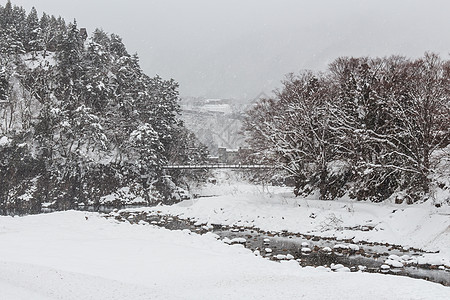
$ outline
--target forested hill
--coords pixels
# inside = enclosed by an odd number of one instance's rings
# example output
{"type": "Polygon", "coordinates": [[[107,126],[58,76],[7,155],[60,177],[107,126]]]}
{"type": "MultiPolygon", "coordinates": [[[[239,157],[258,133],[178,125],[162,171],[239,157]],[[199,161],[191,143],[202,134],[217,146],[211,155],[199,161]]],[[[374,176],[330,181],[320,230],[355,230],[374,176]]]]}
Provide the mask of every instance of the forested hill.
{"type": "Polygon", "coordinates": [[[28,14],[23,8],[8,3],[0,8],[0,213],[21,213],[40,212],[42,208],[65,209],[86,205],[98,206],[106,201],[117,204],[118,199],[126,198],[131,202],[148,203],[161,200],[168,184],[161,181],[160,166],[171,160],[182,163],[201,160],[206,157],[206,151],[191,151],[201,147],[193,135],[184,128],[178,117],[178,84],[173,80],[163,80],[159,76],[152,78],[142,72],[137,55],[129,55],[120,37],[97,29],[88,37],[85,29],[80,29],[75,22],[67,24],[64,20],[44,13],[40,17],[34,7],[28,14]]]}

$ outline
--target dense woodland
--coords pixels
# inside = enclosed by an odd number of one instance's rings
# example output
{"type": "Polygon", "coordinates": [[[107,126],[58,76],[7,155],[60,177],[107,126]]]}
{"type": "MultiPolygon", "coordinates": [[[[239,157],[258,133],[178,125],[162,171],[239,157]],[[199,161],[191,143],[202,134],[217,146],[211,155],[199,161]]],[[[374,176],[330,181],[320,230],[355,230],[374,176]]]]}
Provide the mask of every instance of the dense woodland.
{"type": "Polygon", "coordinates": [[[409,203],[434,198],[439,190],[449,189],[450,157],[450,61],[446,61],[434,54],[425,54],[422,58],[410,59],[396,56],[384,58],[339,58],[331,64],[326,72],[317,74],[310,72],[287,76],[282,87],[273,98],[265,99],[256,104],[247,114],[244,128],[248,136],[248,141],[256,153],[252,159],[256,161],[271,161],[284,169],[295,180],[295,194],[309,194],[319,190],[321,199],[334,199],[345,195],[361,200],[382,201],[387,199],[409,203]]]}
{"type": "Polygon", "coordinates": [[[64,19],[44,14],[40,16],[34,8],[28,13],[23,8],[8,3],[0,7],[0,213],[35,213],[45,209],[65,209],[89,206],[96,208],[104,204],[121,206],[123,199],[135,204],[149,204],[166,199],[173,199],[175,186],[170,178],[163,176],[161,166],[169,162],[184,163],[203,161],[207,156],[207,151],[183,125],[179,119],[178,84],[173,80],[165,80],[157,76],[152,78],[143,73],[139,65],[138,55],[129,55],[120,37],[97,29],[88,38],[85,30],[80,30],[75,22],[67,24],[64,19]]]}

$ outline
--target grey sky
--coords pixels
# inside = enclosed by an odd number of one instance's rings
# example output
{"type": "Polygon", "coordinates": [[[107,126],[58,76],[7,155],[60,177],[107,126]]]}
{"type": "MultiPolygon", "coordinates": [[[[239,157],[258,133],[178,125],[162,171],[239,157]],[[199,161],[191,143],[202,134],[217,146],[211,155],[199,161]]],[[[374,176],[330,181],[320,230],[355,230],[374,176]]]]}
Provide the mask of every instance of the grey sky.
{"type": "Polygon", "coordinates": [[[450,51],[450,1],[446,0],[243,0],[130,0],[124,1],[102,0],[12,0],[12,4],[23,5],[28,11],[33,5],[40,12],[63,16],[68,22],[76,17],[79,27],[87,27],[91,33],[97,26],[110,33],[117,33],[122,37],[129,51],[138,53],[144,70],[150,75],[158,74],[165,78],[173,78],[179,82],[181,95],[190,96],[252,98],[262,91],[269,92],[277,87],[285,74],[305,69],[322,70],[338,56],[380,56],[399,54],[414,57],[422,55],[426,51],[436,52],[447,58],[450,51]]]}

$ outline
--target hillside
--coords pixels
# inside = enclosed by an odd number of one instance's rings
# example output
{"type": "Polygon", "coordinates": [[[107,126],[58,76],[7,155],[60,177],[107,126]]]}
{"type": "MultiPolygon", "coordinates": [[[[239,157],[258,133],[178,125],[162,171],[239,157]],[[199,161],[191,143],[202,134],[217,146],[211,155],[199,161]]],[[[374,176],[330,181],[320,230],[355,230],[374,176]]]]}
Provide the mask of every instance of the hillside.
{"type": "Polygon", "coordinates": [[[44,208],[48,210],[87,207],[95,209],[104,204],[119,206],[123,204],[123,188],[127,191],[127,203],[146,204],[171,199],[171,184],[162,179],[161,166],[169,161],[182,163],[206,158],[206,153],[189,150],[193,148],[201,148],[193,135],[182,125],[179,116],[178,84],[172,79],[166,80],[157,76],[152,78],[144,74],[139,64],[139,57],[128,53],[120,37],[97,29],[89,36],[85,28],[79,28],[76,22],[67,23],[62,19],[43,13],[40,19],[34,7],[28,14],[23,8],[7,3],[4,7],[0,6],[0,134],[0,214],[40,212],[44,208]]]}

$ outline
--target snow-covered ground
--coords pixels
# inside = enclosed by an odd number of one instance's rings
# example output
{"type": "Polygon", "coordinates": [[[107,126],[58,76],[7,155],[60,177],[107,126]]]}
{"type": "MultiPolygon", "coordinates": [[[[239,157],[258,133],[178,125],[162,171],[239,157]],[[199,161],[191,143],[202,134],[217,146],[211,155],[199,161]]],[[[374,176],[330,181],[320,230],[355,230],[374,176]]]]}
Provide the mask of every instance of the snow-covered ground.
{"type": "MultiPolygon", "coordinates": [[[[22,217],[0,217],[0,299],[262,299],[296,299],[300,298],[323,299],[450,299],[450,287],[406,277],[356,272],[333,272],[324,268],[303,268],[294,260],[277,263],[255,255],[241,245],[228,245],[212,234],[199,235],[186,231],[172,231],[144,223],[137,225],[105,218],[99,214],[70,211],[22,217]]],[[[139,209],[195,219],[202,223],[256,227],[269,231],[285,230],[346,239],[383,242],[435,251],[439,253],[424,255],[419,262],[450,266],[450,210],[448,206],[437,208],[427,203],[413,206],[349,201],[324,201],[294,198],[290,189],[249,185],[225,173],[218,185],[211,184],[203,188],[199,193],[217,196],[184,201],[176,205],[139,209]]]]}
{"type": "Polygon", "coordinates": [[[262,299],[296,299],[300,298],[323,299],[450,299],[450,288],[437,284],[405,277],[364,273],[342,273],[328,272],[322,269],[302,268],[294,261],[276,263],[256,256],[240,245],[230,246],[218,241],[211,233],[202,236],[184,231],[171,231],[149,225],[133,225],[104,218],[97,214],[70,211],[23,217],[0,217],[0,299],[7,299],[262,299]]]}

